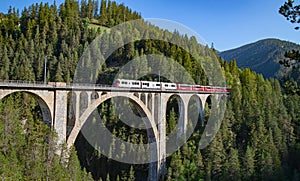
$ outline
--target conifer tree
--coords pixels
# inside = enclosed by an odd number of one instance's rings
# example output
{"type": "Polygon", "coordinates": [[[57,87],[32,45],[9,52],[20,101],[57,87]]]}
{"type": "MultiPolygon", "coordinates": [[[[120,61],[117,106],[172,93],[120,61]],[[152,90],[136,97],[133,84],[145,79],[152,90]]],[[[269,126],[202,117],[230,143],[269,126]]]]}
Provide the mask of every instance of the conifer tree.
{"type": "Polygon", "coordinates": [[[100,11],[100,15],[99,20],[100,24],[104,26],[107,25],[108,20],[107,13],[107,9],[106,2],[107,4],[106,0],[101,0],[100,11]]]}
{"type": "Polygon", "coordinates": [[[82,179],[82,175],[81,175],[82,173],[79,161],[77,158],[77,154],[74,147],[72,147],[70,151],[70,155],[68,159],[68,172],[70,176],[70,180],[80,180],[82,179]]]}
{"type": "Polygon", "coordinates": [[[242,171],[243,179],[248,180],[253,180],[255,171],[255,154],[253,150],[250,146],[247,146],[246,152],[244,157],[242,166],[242,171]]]}
{"type": "Polygon", "coordinates": [[[9,80],[9,69],[10,63],[7,53],[7,48],[8,47],[4,46],[2,56],[0,59],[0,80],[9,80]]]}
{"type": "Polygon", "coordinates": [[[228,158],[228,160],[229,166],[227,172],[229,174],[229,178],[233,180],[238,180],[242,179],[240,177],[240,164],[239,160],[238,151],[236,149],[232,148],[230,151],[228,158]]]}

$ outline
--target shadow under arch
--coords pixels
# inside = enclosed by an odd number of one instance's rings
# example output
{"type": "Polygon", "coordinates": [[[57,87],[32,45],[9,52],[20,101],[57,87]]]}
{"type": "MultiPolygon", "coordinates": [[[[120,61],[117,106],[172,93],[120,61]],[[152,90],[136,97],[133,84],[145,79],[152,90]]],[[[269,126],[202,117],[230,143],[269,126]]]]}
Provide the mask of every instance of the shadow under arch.
{"type": "Polygon", "coordinates": [[[206,124],[206,121],[207,123],[209,117],[210,117],[212,106],[212,101],[215,101],[214,97],[212,95],[208,95],[210,96],[207,96],[205,100],[203,102],[204,118],[204,124],[206,124]]]}
{"type": "MultiPolygon", "coordinates": [[[[127,93],[123,95],[118,95],[117,93],[109,92],[101,96],[92,103],[82,114],[79,119],[75,122],[75,126],[69,136],[67,142],[68,147],[70,147],[74,144],[79,133],[81,131],[83,135],[86,139],[91,145],[97,145],[101,144],[101,150],[102,154],[103,154],[109,158],[122,162],[132,164],[139,164],[155,162],[159,160],[158,150],[159,150],[158,143],[159,145],[159,139],[158,130],[151,114],[149,110],[145,104],[138,98],[132,93],[127,93]],[[149,140],[156,140],[154,141],[149,141],[152,143],[144,144],[146,151],[142,154],[148,153],[148,157],[141,162],[135,162],[135,158],[127,158],[120,160],[113,157],[115,155],[108,155],[109,150],[110,142],[106,142],[111,138],[116,140],[116,144],[132,144],[131,146],[138,148],[139,144],[134,144],[122,141],[122,140],[115,136],[106,129],[106,136],[99,137],[95,136],[90,137],[89,133],[93,130],[93,127],[86,126],[84,125],[88,119],[91,114],[96,110],[99,105],[108,100],[115,97],[124,97],[129,99],[139,107],[143,111],[147,118],[144,124],[150,124],[154,135],[148,135],[149,140]],[[100,140],[100,142],[96,142],[100,140]]],[[[138,155],[138,149],[135,149],[138,155]]],[[[102,122],[103,126],[106,127],[102,122]]],[[[99,114],[96,115],[99,116],[99,114]]]]}
{"type": "Polygon", "coordinates": [[[3,91],[1,95],[0,96],[0,100],[1,100],[10,95],[16,93],[26,93],[34,97],[35,100],[37,101],[42,113],[43,121],[44,123],[50,127],[54,126],[53,125],[53,108],[51,107],[51,103],[48,101],[46,101],[46,97],[41,94],[38,93],[34,91],[26,90],[16,90],[12,91],[3,91]]]}
{"type": "Polygon", "coordinates": [[[192,120],[188,122],[188,129],[192,129],[191,130],[186,132],[190,132],[199,131],[200,128],[204,126],[204,109],[202,101],[200,97],[195,94],[191,96],[188,103],[188,120],[192,120]]]}
{"type": "MultiPolygon", "coordinates": [[[[171,113],[171,108],[177,114],[176,117],[177,115],[176,126],[175,124],[170,122],[172,120],[170,120],[166,120],[166,128],[167,126],[169,130],[167,133],[168,139],[173,141],[167,141],[166,144],[166,152],[168,157],[169,155],[167,154],[173,153],[173,150],[177,150],[179,148],[178,147],[182,146],[186,139],[185,134],[187,122],[186,118],[187,114],[185,110],[185,102],[183,97],[179,94],[174,93],[176,94],[169,95],[166,99],[166,111],[168,111],[169,111],[169,114],[171,113]],[[175,105],[173,104],[177,104],[177,106],[175,105]]],[[[167,112],[166,113],[166,117],[168,117],[168,119],[170,119],[171,114],[169,116],[167,112]]]]}

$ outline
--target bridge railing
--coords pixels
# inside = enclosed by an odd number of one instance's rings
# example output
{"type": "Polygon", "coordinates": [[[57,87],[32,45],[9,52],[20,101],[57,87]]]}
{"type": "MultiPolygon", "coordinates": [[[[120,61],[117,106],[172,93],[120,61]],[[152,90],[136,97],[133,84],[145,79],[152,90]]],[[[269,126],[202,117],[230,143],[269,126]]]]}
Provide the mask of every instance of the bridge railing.
{"type": "Polygon", "coordinates": [[[53,82],[49,82],[45,84],[44,82],[40,81],[36,81],[18,80],[2,80],[4,81],[0,81],[0,85],[5,85],[22,86],[29,86],[46,87],[65,87],[70,88],[90,87],[94,87],[109,88],[113,87],[112,85],[100,84],[82,83],[67,83],[53,82]]]}
{"type": "Polygon", "coordinates": [[[98,87],[109,88],[114,86],[111,85],[101,84],[97,84],[83,83],[70,83],[72,84],[68,84],[65,86],[76,87],[98,87]]]}
{"type": "Polygon", "coordinates": [[[0,84],[18,85],[22,86],[27,85],[33,86],[35,85],[40,87],[42,85],[48,85],[43,83],[45,82],[35,81],[19,80],[4,80],[0,82],[0,84]]]}

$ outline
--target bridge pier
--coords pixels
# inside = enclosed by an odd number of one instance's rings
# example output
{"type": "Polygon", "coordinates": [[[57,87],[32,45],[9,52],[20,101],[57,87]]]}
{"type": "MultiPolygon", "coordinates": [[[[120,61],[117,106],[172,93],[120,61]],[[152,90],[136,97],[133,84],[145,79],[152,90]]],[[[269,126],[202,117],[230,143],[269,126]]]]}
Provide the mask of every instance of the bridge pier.
{"type": "Polygon", "coordinates": [[[63,91],[59,90],[61,91],[55,91],[54,94],[54,102],[55,100],[54,109],[54,128],[57,133],[58,139],[58,144],[64,143],[66,140],[67,119],[67,97],[68,91],[63,91]]]}
{"type": "Polygon", "coordinates": [[[159,136],[159,149],[158,147],[159,152],[158,169],[158,179],[159,179],[161,175],[162,179],[163,181],[166,173],[166,110],[165,112],[167,104],[166,103],[166,95],[165,97],[164,93],[160,93],[158,100],[158,104],[157,107],[158,111],[157,120],[159,136]]]}

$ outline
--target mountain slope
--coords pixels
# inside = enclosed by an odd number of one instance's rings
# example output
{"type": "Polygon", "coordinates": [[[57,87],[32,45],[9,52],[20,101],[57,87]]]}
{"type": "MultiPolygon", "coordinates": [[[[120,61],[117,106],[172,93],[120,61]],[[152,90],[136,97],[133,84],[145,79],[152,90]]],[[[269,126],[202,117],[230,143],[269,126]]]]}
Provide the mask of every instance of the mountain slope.
{"type": "Polygon", "coordinates": [[[280,66],[279,61],[280,60],[284,59],[284,53],[289,50],[295,49],[300,50],[300,45],[293,43],[276,39],[265,39],[249,44],[245,45],[235,49],[229,50],[219,53],[222,58],[227,61],[235,59],[237,61],[237,65],[242,68],[249,68],[259,73],[263,74],[263,76],[267,78],[272,77],[282,77],[283,73],[287,71],[287,69],[280,66]]]}

